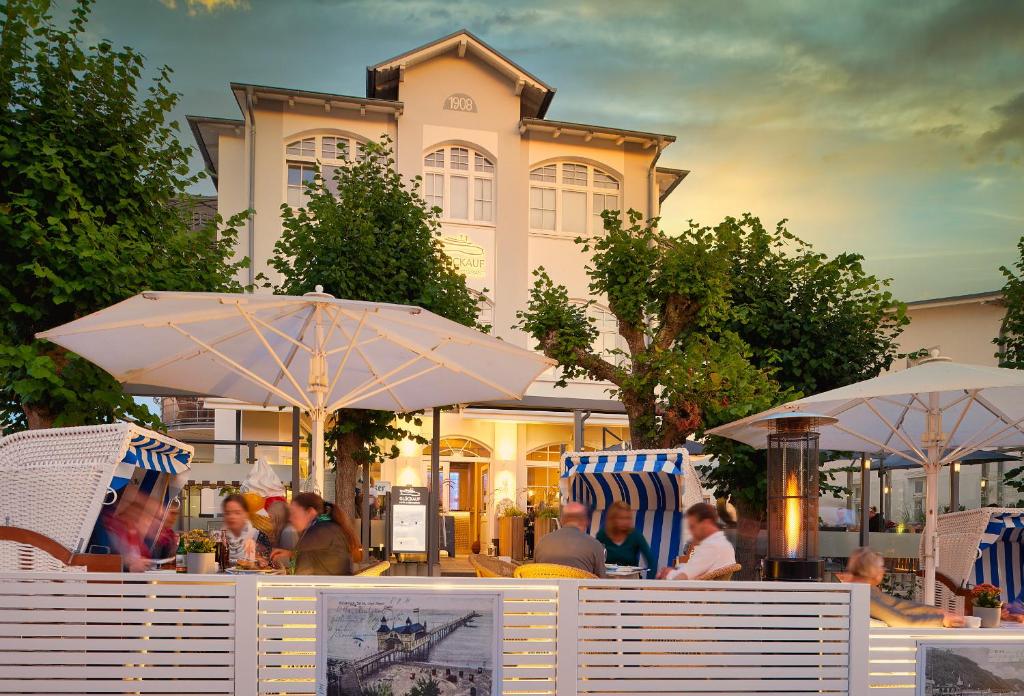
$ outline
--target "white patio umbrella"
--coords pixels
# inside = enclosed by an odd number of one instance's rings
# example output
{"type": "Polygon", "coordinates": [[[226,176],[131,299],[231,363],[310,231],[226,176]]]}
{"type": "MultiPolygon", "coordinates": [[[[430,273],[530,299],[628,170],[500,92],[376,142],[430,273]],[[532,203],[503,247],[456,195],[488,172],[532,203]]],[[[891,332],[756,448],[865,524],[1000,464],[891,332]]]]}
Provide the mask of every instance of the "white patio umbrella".
{"type": "Polygon", "coordinates": [[[530,383],[553,363],[543,355],[520,348],[417,307],[342,300],[321,292],[298,297],[263,294],[147,292],[38,335],[94,362],[122,382],[183,390],[268,406],[295,406],[308,412],[312,426],[311,476],[316,491],[323,491],[323,428],[328,415],[341,407],[405,412],[466,402],[521,398],[530,383]]]}
{"type": "Polygon", "coordinates": [[[708,433],[737,440],[758,448],[765,448],[765,431],[752,424],[770,414],[791,411],[810,411],[837,418],[838,422],[820,430],[820,446],[825,449],[899,455],[923,467],[926,473],[925,600],[933,603],[936,561],[937,479],[940,468],[973,452],[989,448],[1024,448],[1024,371],[956,363],[935,355],[916,366],[794,401],[756,415],[713,429],[708,433]]]}

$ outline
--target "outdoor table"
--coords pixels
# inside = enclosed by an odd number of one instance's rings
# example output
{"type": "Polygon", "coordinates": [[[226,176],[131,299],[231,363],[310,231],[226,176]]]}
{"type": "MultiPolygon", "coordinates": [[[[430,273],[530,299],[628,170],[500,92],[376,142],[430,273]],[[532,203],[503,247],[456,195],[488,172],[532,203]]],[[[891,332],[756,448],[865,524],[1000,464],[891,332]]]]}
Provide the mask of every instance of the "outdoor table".
{"type": "Polygon", "coordinates": [[[610,564],[606,564],[606,574],[608,578],[623,579],[641,579],[645,577],[645,569],[640,567],[610,564]]]}

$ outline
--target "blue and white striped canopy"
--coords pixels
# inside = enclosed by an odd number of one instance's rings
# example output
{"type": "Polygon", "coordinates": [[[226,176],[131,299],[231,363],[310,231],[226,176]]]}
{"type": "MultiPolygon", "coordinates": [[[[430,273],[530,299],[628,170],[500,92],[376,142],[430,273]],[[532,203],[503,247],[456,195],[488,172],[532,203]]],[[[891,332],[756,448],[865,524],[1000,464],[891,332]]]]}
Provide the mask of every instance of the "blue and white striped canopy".
{"type": "Polygon", "coordinates": [[[116,467],[110,487],[117,490],[124,487],[131,478],[136,468],[175,475],[188,471],[191,453],[175,445],[141,434],[134,434],[120,465],[116,467]]]}
{"type": "Polygon", "coordinates": [[[1000,588],[1004,601],[1015,601],[1024,599],[1024,554],[1021,549],[1024,538],[1024,509],[1019,512],[996,512],[991,515],[979,545],[979,556],[974,565],[974,584],[990,583],[1000,588]]]}
{"type": "Polygon", "coordinates": [[[563,496],[566,500],[585,504],[594,511],[591,521],[591,533],[596,534],[604,525],[608,507],[615,501],[625,502],[635,510],[635,528],[643,534],[657,559],[659,567],[664,567],[679,555],[684,539],[684,494],[685,451],[670,451],[635,452],[569,453],[563,456],[561,476],[565,483],[563,496]]]}
{"type": "Polygon", "coordinates": [[[613,501],[623,501],[638,510],[683,511],[683,459],[685,455],[682,451],[595,453],[568,453],[563,457],[562,478],[569,480],[569,500],[582,502],[595,509],[606,509],[613,501]]]}

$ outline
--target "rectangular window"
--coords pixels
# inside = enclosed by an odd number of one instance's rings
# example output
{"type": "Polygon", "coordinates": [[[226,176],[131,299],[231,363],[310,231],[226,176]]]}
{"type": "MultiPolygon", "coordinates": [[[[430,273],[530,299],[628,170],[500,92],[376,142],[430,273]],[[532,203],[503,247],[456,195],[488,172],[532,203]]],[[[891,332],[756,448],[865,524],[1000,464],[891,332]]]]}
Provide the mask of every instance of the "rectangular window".
{"type": "Polygon", "coordinates": [[[451,150],[451,161],[450,165],[451,169],[460,170],[469,170],[469,153],[467,148],[453,147],[451,150]]]}
{"type": "Polygon", "coordinates": [[[468,219],[468,178],[460,176],[452,176],[450,180],[450,208],[447,217],[455,219],[468,219]]]}
{"type": "Polygon", "coordinates": [[[341,168],[337,166],[329,165],[323,165],[321,169],[321,173],[324,181],[324,185],[332,195],[337,196],[338,194],[338,183],[336,179],[338,172],[341,168]]]}
{"type": "Polygon", "coordinates": [[[493,180],[478,178],[474,180],[474,219],[478,221],[494,222],[493,207],[493,180]]]}
{"type": "Polygon", "coordinates": [[[424,178],[424,196],[429,206],[434,207],[443,208],[444,186],[444,176],[441,174],[427,173],[424,178]]]}
{"type": "Polygon", "coordinates": [[[608,210],[618,210],[618,196],[609,194],[600,194],[594,193],[593,199],[594,231],[599,231],[603,229],[604,223],[602,216],[603,211],[608,210]]]}
{"type": "Polygon", "coordinates": [[[556,179],[556,165],[552,164],[532,170],[530,174],[530,180],[549,183],[554,183],[556,179]]]}
{"type": "Polygon", "coordinates": [[[564,184],[578,186],[586,186],[588,181],[586,165],[572,164],[562,164],[562,181],[564,184]]]}
{"type": "Polygon", "coordinates": [[[338,141],[341,139],[331,136],[325,136],[322,138],[321,155],[323,159],[337,159],[338,141]]]}
{"type": "Polygon", "coordinates": [[[312,165],[291,163],[288,166],[287,201],[289,206],[296,207],[304,207],[308,201],[308,196],[306,192],[307,185],[314,181],[314,169],[312,165]]]}
{"type": "Polygon", "coordinates": [[[475,172],[494,173],[494,165],[486,158],[478,153],[475,153],[475,172]]]}
{"type": "Polygon", "coordinates": [[[532,229],[555,230],[555,189],[531,187],[530,192],[530,225],[532,229]]]}
{"type": "Polygon", "coordinates": [[[587,233],[587,194],[584,192],[567,190],[562,192],[562,221],[561,228],[563,232],[576,233],[587,233]]]}

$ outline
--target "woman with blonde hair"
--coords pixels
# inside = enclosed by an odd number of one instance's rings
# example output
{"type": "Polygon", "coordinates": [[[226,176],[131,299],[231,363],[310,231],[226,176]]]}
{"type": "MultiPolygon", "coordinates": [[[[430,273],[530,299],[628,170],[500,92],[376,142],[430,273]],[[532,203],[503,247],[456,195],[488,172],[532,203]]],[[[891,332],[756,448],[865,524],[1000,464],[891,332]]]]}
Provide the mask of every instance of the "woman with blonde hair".
{"type": "Polygon", "coordinates": [[[964,625],[964,617],[954,614],[948,613],[938,608],[908,600],[894,598],[882,592],[878,587],[884,578],[885,572],[884,562],[882,556],[869,548],[863,547],[855,550],[848,559],[847,573],[838,575],[845,582],[857,582],[871,585],[871,596],[870,613],[871,617],[885,622],[891,627],[959,627],[964,625]]]}
{"type": "Polygon", "coordinates": [[[648,571],[656,570],[657,562],[649,545],[642,533],[635,529],[635,511],[624,501],[615,501],[607,510],[604,527],[596,535],[597,540],[603,544],[606,550],[606,563],[616,565],[639,566],[641,555],[645,561],[648,571]]]}

